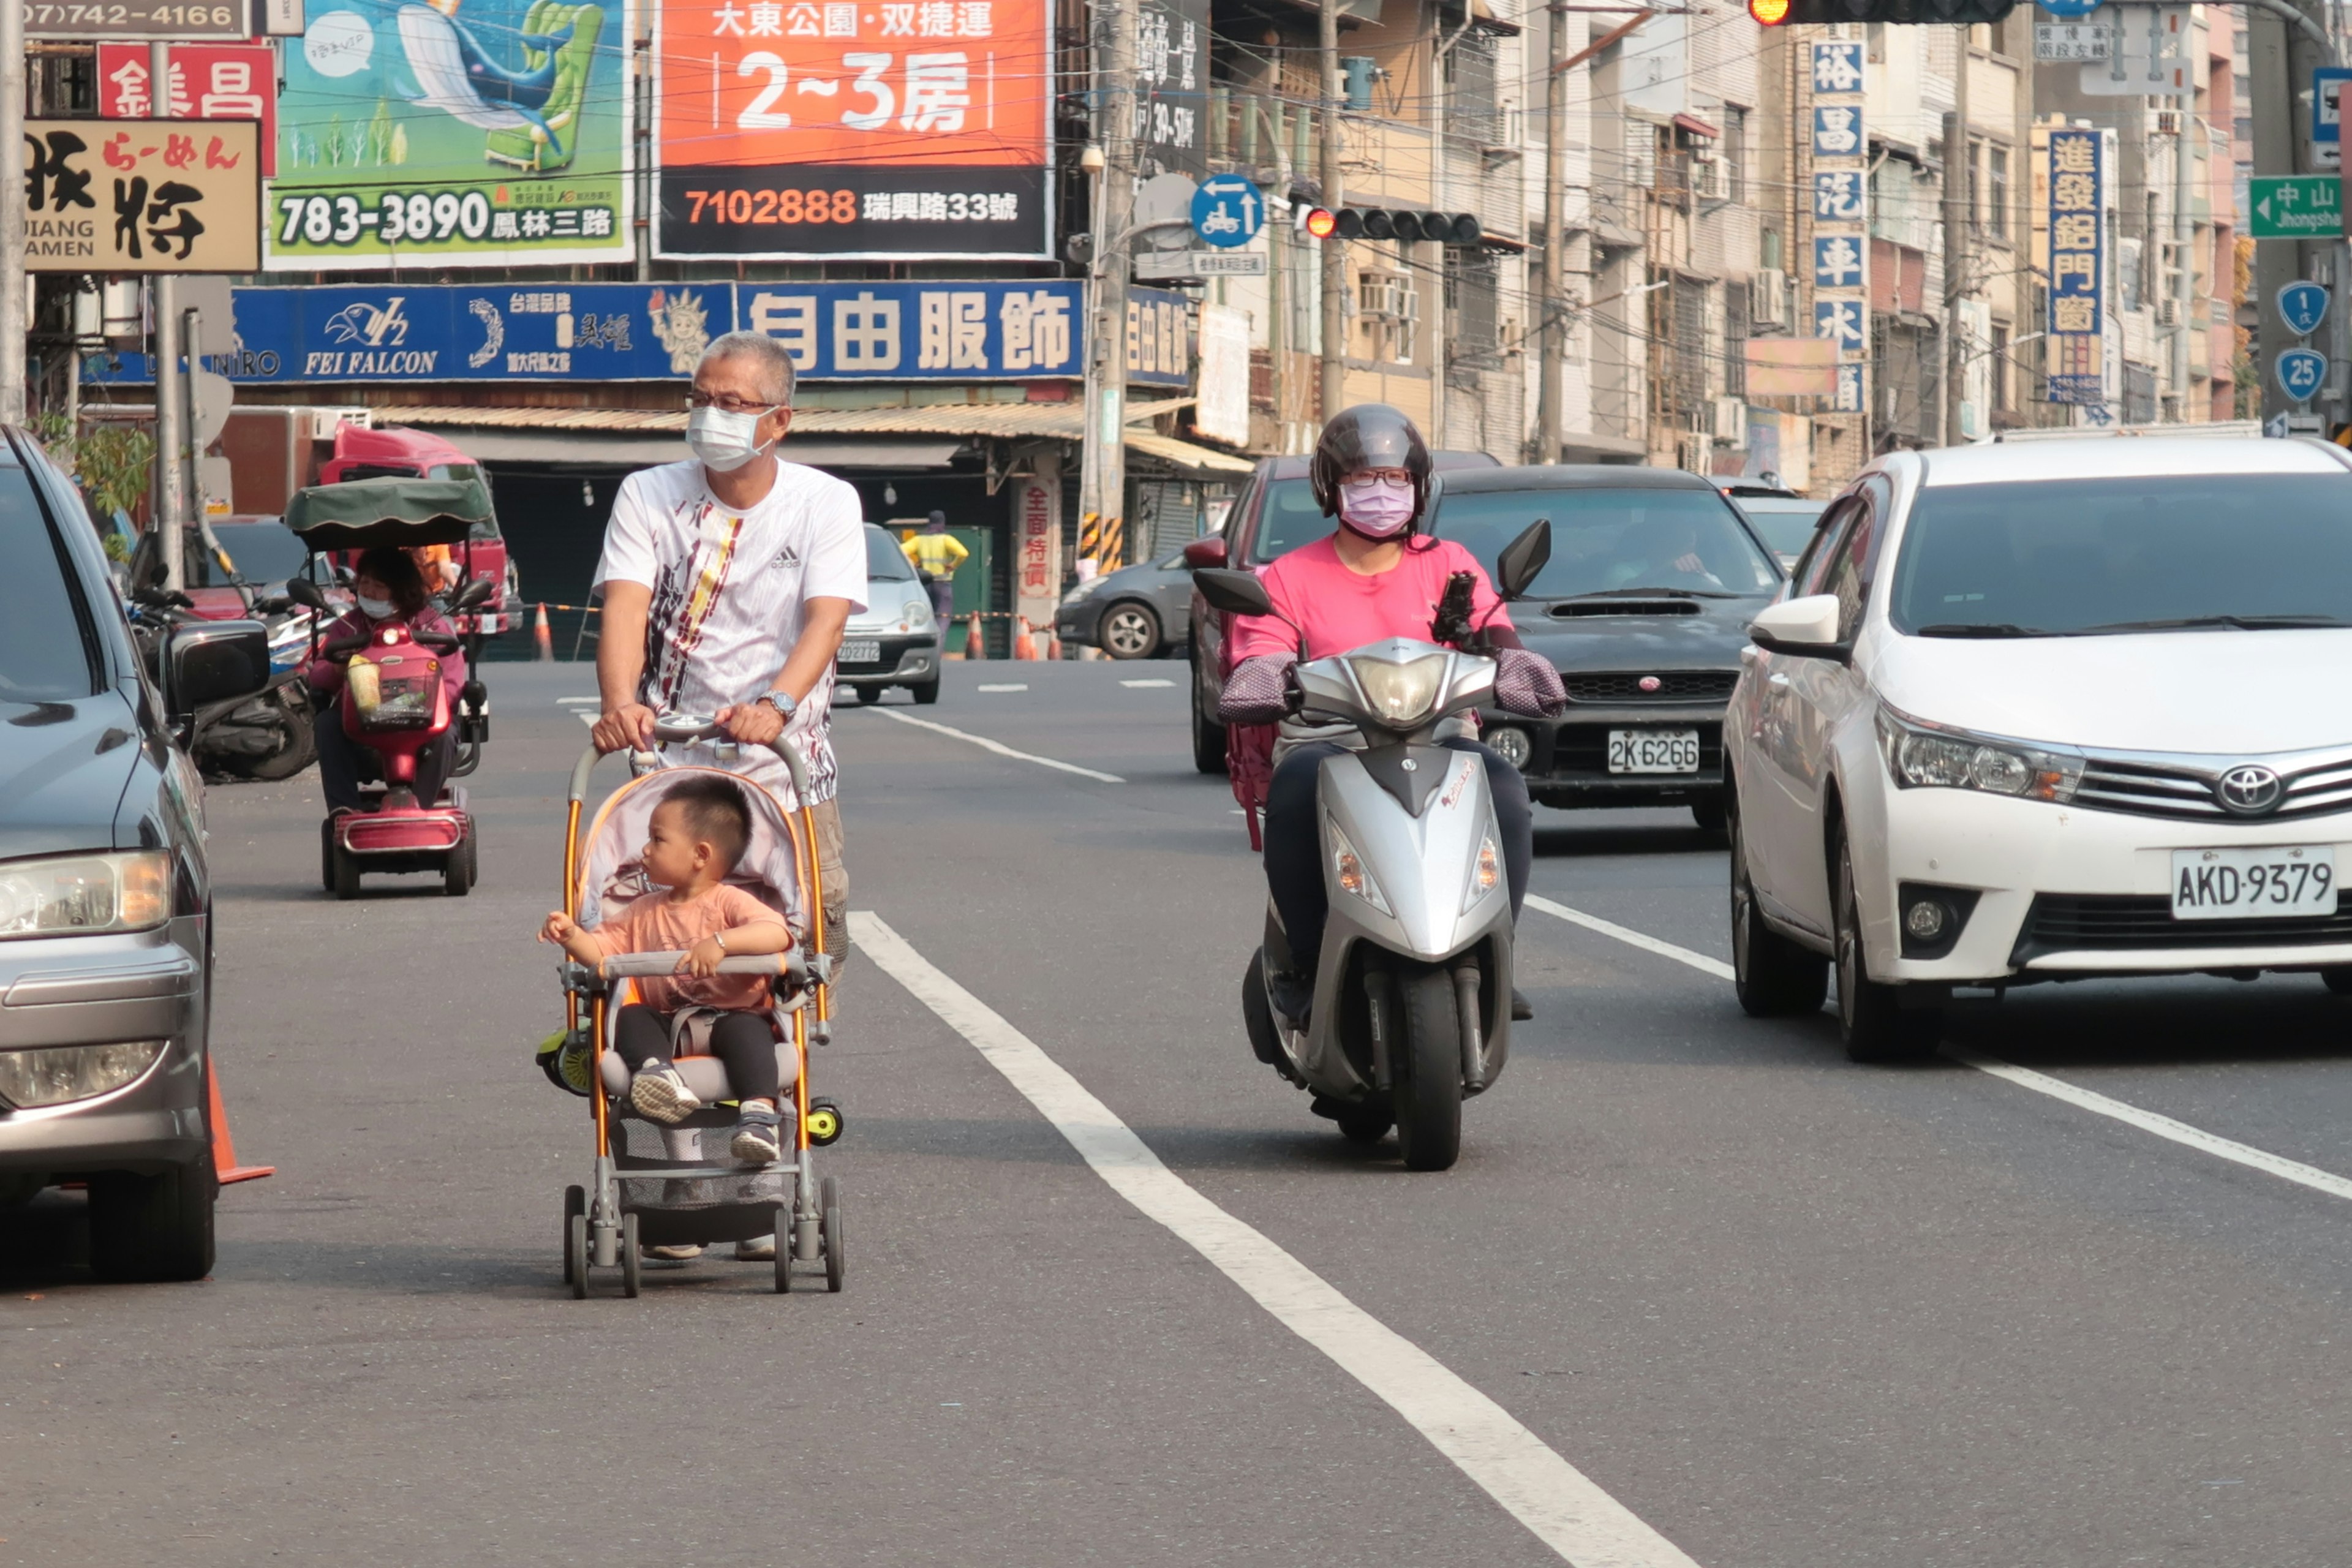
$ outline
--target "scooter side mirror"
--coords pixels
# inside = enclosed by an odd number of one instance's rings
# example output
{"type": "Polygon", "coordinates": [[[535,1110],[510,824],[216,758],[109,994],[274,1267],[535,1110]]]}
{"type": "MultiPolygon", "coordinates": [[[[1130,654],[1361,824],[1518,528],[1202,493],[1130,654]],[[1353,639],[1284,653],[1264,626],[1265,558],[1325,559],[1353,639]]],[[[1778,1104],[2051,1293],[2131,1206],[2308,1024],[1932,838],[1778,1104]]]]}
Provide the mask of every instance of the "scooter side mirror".
{"type": "Polygon", "coordinates": [[[257,621],[239,619],[199,623],[175,629],[167,641],[168,699],[175,715],[185,716],[208,704],[260,692],[269,685],[270,673],[267,629],[257,621]]]}
{"type": "Polygon", "coordinates": [[[136,586],[146,590],[162,590],[168,583],[169,570],[158,552],[151,555],[143,564],[136,586]]]}
{"type": "Polygon", "coordinates": [[[488,578],[476,578],[467,583],[454,596],[450,604],[451,612],[461,612],[474,609],[488,602],[497,593],[499,585],[488,578]]]}
{"type": "Polygon", "coordinates": [[[307,577],[298,576],[288,579],[285,588],[285,597],[308,608],[324,613],[330,606],[321,589],[307,577]]]}
{"type": "Polygon", "coordinates": [[[1497,560],[1496,588],[1503,600],[1516,600],[1523,596],[1548,564],[1551,552],[1551,529],[1549,518],[1538,519],[1500,552],[1497,560]]]}
{"type": "Polygon", "coordinates": [[[1204,568],[1194,571],[1193,583],[1210,606],[1228,615],[1260,616],[1274,614],[1274,607],[1265,584],[1249,571],[1217,568],[1204,568]]]}

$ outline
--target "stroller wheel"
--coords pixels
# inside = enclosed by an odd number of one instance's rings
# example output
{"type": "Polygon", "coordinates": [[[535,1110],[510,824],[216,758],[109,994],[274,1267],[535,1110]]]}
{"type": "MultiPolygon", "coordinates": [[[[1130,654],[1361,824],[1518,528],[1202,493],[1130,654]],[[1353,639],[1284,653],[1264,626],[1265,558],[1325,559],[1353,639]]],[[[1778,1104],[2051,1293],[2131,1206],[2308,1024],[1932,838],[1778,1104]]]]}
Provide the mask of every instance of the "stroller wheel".
{"type": "Polygon", "coordinates": [[[834,1178],[825,1177],[820,1186],[820,1223],[828,1291],[837,1293],[843,1289],[845,1272],[845,1242],[837,1185],[834,1178]]]}
{"type": "Polygon", "coordinates": [[[575,1261],[571,1239],[572,1220],[586,1214],[585,1190],[577,1184],[567,1187],[565,1194],[565,1219],[564,1282],[568,1285],[575,1284],[583,1271],[575,1261]]]}
{"type": "Polygon", "coordinates": [[[845,1120],[839,1107],[830,1100],[815,1099],[811,1101],[806,1117],[807,1132],[811,1145],[818,1147],[829,1146],[839,1139],[845,1128],[845,1120]]]}
{"type": "Polygon", "coordinates": [[[568,1215],[566,1231],[565,1272],[574,1300],[584,1300],[588,1293],[589,1256],[588,1244],[588,1219],[585,1212],[574,1212],[568,1215]]]}
{"type": "Polygon", "coordinates": [[[624,1296],[630,1299],[638,1297],[640,1290],[641,1268],[641,1249],[639,1244],[639,1220],[636,1213],[629,1212],[623,1215],[620,1241],[624,1296]]]}
{"type": "Polygon", "coordinates": [[[792,1241],[792,1213],[790,1205],[779,1207],[774,1226],[774,1274],[776,1293],[791,1293],[792,1241]]]}

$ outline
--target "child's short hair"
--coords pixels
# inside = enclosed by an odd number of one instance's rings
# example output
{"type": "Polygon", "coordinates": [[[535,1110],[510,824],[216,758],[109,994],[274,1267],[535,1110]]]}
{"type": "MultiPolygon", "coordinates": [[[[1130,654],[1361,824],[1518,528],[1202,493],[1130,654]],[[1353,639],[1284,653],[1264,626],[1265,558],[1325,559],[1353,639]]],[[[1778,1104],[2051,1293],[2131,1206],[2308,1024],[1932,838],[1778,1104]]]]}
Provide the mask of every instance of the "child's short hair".
{"type": "Polygon", "coordinates": [[[751,831],[751,814],[741,789],[731,780],[709,774],[696,774],[677,782],[667,793],[662,803],[679,805],[687,828],[697,841],[710,843],[724,863],[723,870],[731,871],[748,849],[751,831]]]}

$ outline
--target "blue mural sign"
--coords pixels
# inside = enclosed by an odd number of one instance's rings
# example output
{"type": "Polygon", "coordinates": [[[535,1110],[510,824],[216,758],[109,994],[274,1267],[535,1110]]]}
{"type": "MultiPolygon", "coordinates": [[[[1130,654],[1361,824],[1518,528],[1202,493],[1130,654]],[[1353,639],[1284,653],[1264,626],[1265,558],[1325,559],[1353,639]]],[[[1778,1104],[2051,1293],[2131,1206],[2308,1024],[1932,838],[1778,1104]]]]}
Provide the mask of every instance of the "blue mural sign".
{"type": "MultiPolygon", "coordinates": [[[[685,379],[711,339],[741,327],[782,340],[808,381],[1072,379],[1083,374],[1083,284],[1073,279],[975,282],[821,282],[276,287],[234,288],[234,346],[205,356],[207,365],[238,383],[616,382],[685,379]]],[[[1131,382],[1183,386],[1190,378],[1186,300],[1166,290],[1131,289],[1128,342],[1131,382]]],[[[87,378],[105,384],[152,381],[146,355],[127,353],[91,359],[87,378]]]]}

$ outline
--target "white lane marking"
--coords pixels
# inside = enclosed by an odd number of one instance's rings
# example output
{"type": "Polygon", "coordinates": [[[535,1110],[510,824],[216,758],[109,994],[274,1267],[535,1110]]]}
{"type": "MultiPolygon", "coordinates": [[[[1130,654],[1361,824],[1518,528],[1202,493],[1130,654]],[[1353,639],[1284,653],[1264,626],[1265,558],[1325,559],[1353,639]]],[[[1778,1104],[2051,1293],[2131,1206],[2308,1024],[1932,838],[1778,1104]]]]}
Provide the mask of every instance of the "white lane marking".
{"type": "Polygon", "coordinates": [[[1208,1259],[1267,1311],[1393,1407],[1435,1447],[1561,1558],[1579,1568],[1697,1568],[1694,1561],[1576,1469],[1490,1398],[1359,1307],[1263,1234],[1221,1208],[1166,1167],[1119,1118],[1023,1033],[924,958],[877,915],[861,910],[851,914],[855,942],[877,965],[976,1047],[1064,1136],[1113,1190],[1208,1259]]]}
{"type": "MultiPolygon", "coordinates": [[[[2340,1198],[2352,1199],[2352,1180],[2202,1130],[2043,1073],[1948,1045],[1938,1047],[1944,1057],[2003,1080],[2065,1102],[2188,1147],[2340,1198]]],[[[1712,958],[1530,894],[1526,904],[1722,979],[1734,978],[1733,967],[1712,958]]]]}
{"type": "Polygon", "coordinates": [[[583,724],[593,729],[599,720],[599,713],[583,711],[574,714],[583,724]]]}
{"type": "Polygon", "coordinates": [[[560,706],[570,707],[601,707],[601,698],[593,696],[558,697],[557,701],[560,706]]]}
{"type": "Polygon", "coordinates": [[[1007,693],[1026,691],[1029,688],[1026,683],[983,683],[974,687],[977,691],[984,693],[1007,693]]]}
{"type": "Polygon", "coordinates": [[[1109,784],[1125,784],[1120,776],[1050,758],[1017,751],[992,739],[912,716],[892,708],[862,706],[858,711],[869,711],[897,721],[922,728],[974,744],[997,754],[1109,784]]]}
{"type": "Polygon", "coordinates": [[[2125,1123],[2158,1137],[2339,1198],[2352,1199],[2352,1180],[2225,1138],[2050,1076],[1948,1045],[1940,1048],[1944,1056],[1997,1078],[2125,1123]]]}
{"type": "Polygon", "coordinates": [[[1525,900],[1526,906],[1611,937],[1626,943],[1688,965],[1722,980],[1735,978],[1731,965],[1529,892],[1525,900]]]}
{"type": "Polygon", "coordinates": [[[1119,683],[1122,687],[1131,689],[1164,689],[1172,688],[1175,684],[1171,679],[1121,679],[1119,683]]]}

